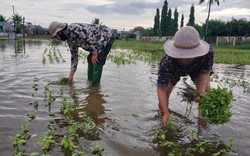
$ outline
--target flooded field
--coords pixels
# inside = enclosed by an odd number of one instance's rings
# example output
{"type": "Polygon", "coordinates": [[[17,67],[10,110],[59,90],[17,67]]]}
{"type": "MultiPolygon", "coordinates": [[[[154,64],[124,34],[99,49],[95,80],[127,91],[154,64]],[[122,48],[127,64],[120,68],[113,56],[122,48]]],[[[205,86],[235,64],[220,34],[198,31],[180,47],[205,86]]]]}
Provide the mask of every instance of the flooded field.
{"type": "MultiPolygon", "coordinates": [[[[161,156],[173,153],[172,149],[160,147],[155,141],[156,133],[162,128],[156,92],[156,85],[158,66],[159,61],[151,60],[153,54],[144,52],[134,52],[130,50],[113,48],[104,68],[100,87],[90,87],[87,80],[87,64],[85,59],[87,52],[81,51],[78,69],[73,83],[64,85],[59,83],[59,78],[68,76],[70,65],[70,52],[64,44],[52,47],[49,41],[39,40],[28,40],[20,42],[0,41],[0,115],[0,155],[9,156],[24,152],[29,155],[50,155],[55,156],[72,154],[63,151],[70,148],[70,137],[74,137],[73,144],[79,146],[72,149],[78,149],[78,155],[142,156],[161,156]],[[71,99],[75,104],[72,111],[68,107],[71,99]],[[72,125],[82,126],[76,132],[72,125]],[[17,141],[26,140],[22,145],[17,141]],[[27,137],[20,139],[20,135],[27,137]],[[75,132],[74,136],[70,135],[75,132]]],[[[218,126],[208,126],[204,129],[197,120],[197,104],[193,105],[191,112],[187,114],[187,105],[178,94],[183,83],[179,82],[172,93],[170,99],[170,107],[173,120],[177,123],[181,130],[174,137],[174,141],[177,145],[174,150],[184,154],[186,149],[193,150],[200,150],[197,155],[206,155],[208,148],[200,142],[199,147],[193,133],[201,137],[211,145],[219,155],[224,155],[223,150],[231,140],[233,145],[230,151],[224,152],[230,155],[246,156],[250,154],[250,95],[250,77],[250,66],[215,64],[214,69],[215,74],[212,80],[212,87],[220,86],[232,88],[234,98],[232,110],[233,114],[230,123],[218,126]],[[192,130],[192,139],[189,138],[192,130]]]]}

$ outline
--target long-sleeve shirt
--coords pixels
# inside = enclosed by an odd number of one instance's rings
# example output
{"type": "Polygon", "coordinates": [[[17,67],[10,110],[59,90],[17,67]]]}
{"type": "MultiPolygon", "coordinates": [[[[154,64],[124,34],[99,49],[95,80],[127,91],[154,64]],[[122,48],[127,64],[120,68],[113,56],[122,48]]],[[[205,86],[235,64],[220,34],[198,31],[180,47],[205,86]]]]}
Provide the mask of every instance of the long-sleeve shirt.
{"type": "Polygon", "coordinates": [[[109,28],[103,25],[88,24],[78,23],[71,23],[73,24],[69,24],[67,29],[68,33],[68,37],[67,42],[69,46],[71,54],[71,68],[72,72],[77,70],[78,60],[78,48],[80,47],[87,51],[92,52],[90,53],[96,54],[100,53],[105,47],[112,36],[112,30],[109,28]]]}

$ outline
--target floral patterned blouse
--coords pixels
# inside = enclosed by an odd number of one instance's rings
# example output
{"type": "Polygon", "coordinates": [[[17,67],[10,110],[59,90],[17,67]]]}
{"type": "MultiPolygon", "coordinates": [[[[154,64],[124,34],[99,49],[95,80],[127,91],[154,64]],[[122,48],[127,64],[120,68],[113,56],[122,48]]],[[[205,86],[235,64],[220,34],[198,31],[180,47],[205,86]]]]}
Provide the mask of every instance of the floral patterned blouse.
{"type": "Polygon", "coordinates": [[[214,55],[213,48],[210,46],[209,52],[206,54],[202,56],[194,58],[189,64],[185,65],[183,64],[175,58],[173,58],[165,54],[160,63],[158,73],[157,87],[167,87],[168,83],[170,83],[171,82],[174,86],[179,81],[181,76],[185,76],[189,75],[193,81],[198,77],[200,73],[205,73],[210,72],[211,74],[213,73],[212,69],[213,63],[213,57],[214,55]]]}
{"type": "Polygon", "coordinates": [[[68,31],[68,37],[67,42],[69,46],[71,54],[71,68],[72,72],[77,70],[78,60],[78,48],[80,47],[87,51],[92,52],[90,53],[96,54],[100,53],[107,44],[112,37],[112,30],[109,28],[103,25],[88,24],[78,23],[71,23],[73,24],[69,24],[67,29],[68,31]]]}

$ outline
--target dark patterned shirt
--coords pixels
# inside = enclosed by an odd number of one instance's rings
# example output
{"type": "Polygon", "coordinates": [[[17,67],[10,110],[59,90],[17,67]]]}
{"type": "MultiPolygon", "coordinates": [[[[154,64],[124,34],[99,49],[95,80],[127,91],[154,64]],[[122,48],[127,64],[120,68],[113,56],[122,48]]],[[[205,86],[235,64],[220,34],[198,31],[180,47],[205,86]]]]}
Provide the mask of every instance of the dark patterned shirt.
{"type": "Polygon", "coordinates": [[[202,56],[194,58],[189,64],[185,65],[181,63],[178,59],[170,57],[166,53],[160,62],[158,74],[157,87],[167,87],[168,83],[172,83],[174,86],[179,81],[181,76],[185,76],[189,75],[193,81],[198,77],[200,73],[205,73],[209,72],[212,73],[213,59],[214,51],[213,53],[213,48],[210,46],[209,52],[206,54],[202,56]]]}
{"type": "Polygon", "coordinates": [[[73,23],[69,25],[68,26],[68,37],[67,42],[69,46],[71,54],[71,70],[75,71],[77,70],[78,60],[78,48],[80,47],[87,51],[92,52],[90,53],[96,54],[100,53],[105,47],[112,36],[112,30],[109,28],[103,25],[87,24],[77,23],[73,23]]]}

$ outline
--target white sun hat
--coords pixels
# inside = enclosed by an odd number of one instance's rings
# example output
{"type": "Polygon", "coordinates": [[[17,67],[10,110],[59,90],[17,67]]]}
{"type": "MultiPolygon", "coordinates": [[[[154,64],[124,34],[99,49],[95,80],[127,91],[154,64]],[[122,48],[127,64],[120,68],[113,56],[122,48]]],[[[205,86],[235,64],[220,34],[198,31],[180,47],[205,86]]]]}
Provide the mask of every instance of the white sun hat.
{"type": "Polygon", "coordinates": [[[164,49],[165,53],[171,57],[176,58],[193,58],[205,55],[206,54],[209,52],[209,44],[206,42],[200,39],[199,33],[198,32],[194,27],[190,26],[186,26],[181,28],[175,33],[174,40],[166,41],[164,45],[164,49]]]}
{"type": "Polygon", "coordinates": [[[67,23],[62,23],[55,21],[54,21],[50,23],[49,28],[49,32],[53,38],[54,37],[55,37],[58,32],[64,29],[67,25],[67,23]]]}

